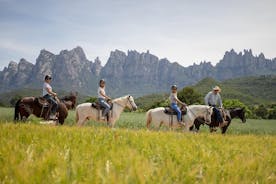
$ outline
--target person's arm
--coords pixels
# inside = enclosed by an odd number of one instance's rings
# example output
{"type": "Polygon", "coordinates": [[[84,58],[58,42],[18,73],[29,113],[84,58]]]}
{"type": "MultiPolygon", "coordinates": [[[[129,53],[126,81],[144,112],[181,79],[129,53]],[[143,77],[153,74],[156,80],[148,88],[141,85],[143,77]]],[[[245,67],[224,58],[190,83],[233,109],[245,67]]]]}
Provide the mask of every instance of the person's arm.
{"type": "Polygon", "coordinates": [[[205,101],[205,105],[209,105],[209,103],[210,93],[209,93],[205,96],[204,101],[205,101]]]}
{"type": "Polygon", "coordinates": [[[46,87],[46,91],[50,94],[54,96],[57,96],[57,93],[53,92],[49,87],[46,87]]]}
{"type": "Polygon", "coordinates": [[[103,94],[102,90],[100,90],[100,94],[106,98],[107,99],[112,99],[110,97],[104,94],[103,94]]]}
{"type": "Polygon", "coordinates": [[[222,108],[223,107],[222,100],[220,95],[218,95],[219,99],[218,97],[219,107],[222,108]]]}
{"type": "Polygon", "coordinates": [[[177,96],[175,96],[175,99],[176,101],[184,106],[186,106],[186,104],[179,100],[177,96]]]}

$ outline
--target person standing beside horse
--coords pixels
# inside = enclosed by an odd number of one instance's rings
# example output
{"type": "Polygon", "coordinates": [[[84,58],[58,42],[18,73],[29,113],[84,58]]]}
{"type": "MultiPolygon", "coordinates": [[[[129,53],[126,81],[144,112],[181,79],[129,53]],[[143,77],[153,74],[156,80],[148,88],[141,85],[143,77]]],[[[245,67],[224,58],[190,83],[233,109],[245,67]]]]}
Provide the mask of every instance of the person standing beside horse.
{"type": "Polygon", "coordinates": [[[214,107],[213,111],[214,111],[216,119],[216,120],[219,124],[220,128],[228,124],[227,123],[226,120],[225,122],[221,114],[219,109],[222,109],[223,104],[222,103],[222,99],[219,93],[220,93],[221,90],[219,86],[216,86],[205,96],[204,101],[205,99],[205,104],[210,106],[214,107]]]}
{"type": "Polygon", "coordinates": [[[43,90],[43,98],[45,98],[51,105],[51,113],[49,118],[52,119],[56,119],[56,114],[58,106],[58,104],[56,100],[54,99],[57,95],[57,93],[53,92],[52,88],[50,84],[52,79],[51,76],[47,75],[46,75],[44,79],[43,90]]]}
{"type": "Polygon", "coordinates": [[[107,102],[112,100],[111,99],[110,97],[106,95],[105,88],[105,80],[103,79],[102,78],[99,82],[99,87],[97,92],[98,94],[98,101],[101,106],[105,108],[104,109],[102,115],[104,119],[107,115],[107,120],[109,123],[109,115],[108,117],[111,107],[109,103],[107,102]]]}
{"type": "Polygon", "coordinates": [[[171,93],[169,97],[170,102],[170,106],[175,112],[176,110],[178,123],[180,125],[184,125],[183,121],[182,120],[182,113],[180,109],[177,104],[179,103],[180,104],[184,106],[186,106],[186,104],[180,101],[177,96],[177,87],[176,85],[172,85],[171,88],[171,93]]]}

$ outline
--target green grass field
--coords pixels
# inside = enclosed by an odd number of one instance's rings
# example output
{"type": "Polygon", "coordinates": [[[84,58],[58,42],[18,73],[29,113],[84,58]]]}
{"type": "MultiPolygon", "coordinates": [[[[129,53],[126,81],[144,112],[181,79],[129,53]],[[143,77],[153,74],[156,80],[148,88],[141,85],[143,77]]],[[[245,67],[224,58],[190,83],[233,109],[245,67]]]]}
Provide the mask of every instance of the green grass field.
{"type": "Polygon", "coordinates": [[[102,124],[91,122],[81,128],[74,126],[74,111],[70,112],[64,126],[39,125],[39,119],[31,117],[29,122],[15,124],[12,122],[13,114],[12,109],[0,108],[0,183],[276,183],[276,120],[249,120],[243,125],[239,120],[235,120],[225,136],[218,133],[209,134],[206,126],[202,128],[200,134],[186,133],[179,131],[172,132],[166,129],[150,131],[145,129],[145,113],[123,113],[114,130],[109,128],[102,124]]]}

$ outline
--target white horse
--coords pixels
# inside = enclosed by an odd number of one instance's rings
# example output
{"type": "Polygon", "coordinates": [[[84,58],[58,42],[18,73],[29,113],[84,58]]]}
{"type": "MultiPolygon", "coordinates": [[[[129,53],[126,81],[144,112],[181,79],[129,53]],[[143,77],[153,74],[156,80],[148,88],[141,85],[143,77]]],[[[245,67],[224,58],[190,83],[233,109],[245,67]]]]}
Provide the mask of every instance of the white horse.
{"type": "MultiPolygon", "coordinates": [[[[159,127],[159,128],[163,125],[174,129],[175,128],[179,127],[176,115],[173,115],[173,119],[172,116],[164,113],[165,108],[163,107],[157,107],[159,108],[151,109],[146,113],[147,127],[148,129],[152,121],[155,128],[159,127]]],[[[188,113],[183,116],[183,120],[185,124],[185,129],[187,132],[192,125],[193,127],[194,121],[197,117],[201,117],[205,119],[206,123],[211,122],[211,117],[213,110],[213,108],[209,106],[205,105],[189,105],[191,106],[187,106],[187,112],[188,113]]]]}
{"type": "MultiPolygon", "coordinates": [[[[134,101],[134,98],[131,96],[128,95],[123,97],[117,98],[112,101],[113,105],[111,112],[110,111],[111,116],[110,123],[113,128],[114,126],[116,121],[119,119],[120,115],[126,107],[130,109],[131,110],[136,110],[137,108],[137,106],[134,101]]],[[[98,117],[99,114],[98,109],[91,107],[91,103],[85,103],[78,105],[76,108],[76,122],[78,126],[82,126],[85,124],[86,120],[90,120],[91,119],[100,122],[107,122],[104,120],[99,120],[98,117]]]]}

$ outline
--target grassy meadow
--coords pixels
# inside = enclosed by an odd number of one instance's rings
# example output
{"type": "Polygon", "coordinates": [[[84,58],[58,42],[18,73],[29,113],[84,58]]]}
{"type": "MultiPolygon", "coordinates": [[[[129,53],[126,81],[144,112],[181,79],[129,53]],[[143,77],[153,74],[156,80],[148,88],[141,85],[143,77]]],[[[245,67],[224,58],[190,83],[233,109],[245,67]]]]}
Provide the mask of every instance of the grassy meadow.
{"type": "Polygon", "coordinates": [[[196,134],[170,131],[164,128],[160,131],[156,130],[149,131],[145,129],[145,113],[123,113],[114,130],[109,128],[102,124],[89,121],[85,127],[78,128],[74,124],[75,112],[71,110],[64,126],[41,125],[38,118],[31,117],[28,122],[15,124],[12,122],[13,116],[13,109],[5,108],[0,108],[0,183],[276,183],[276,120],[249,120],[244,124],[238,120],[234,120],[226,135],[222,135],[218,132],[210,134],[207,127],[202,127],[200,133],[196,134]]]}

